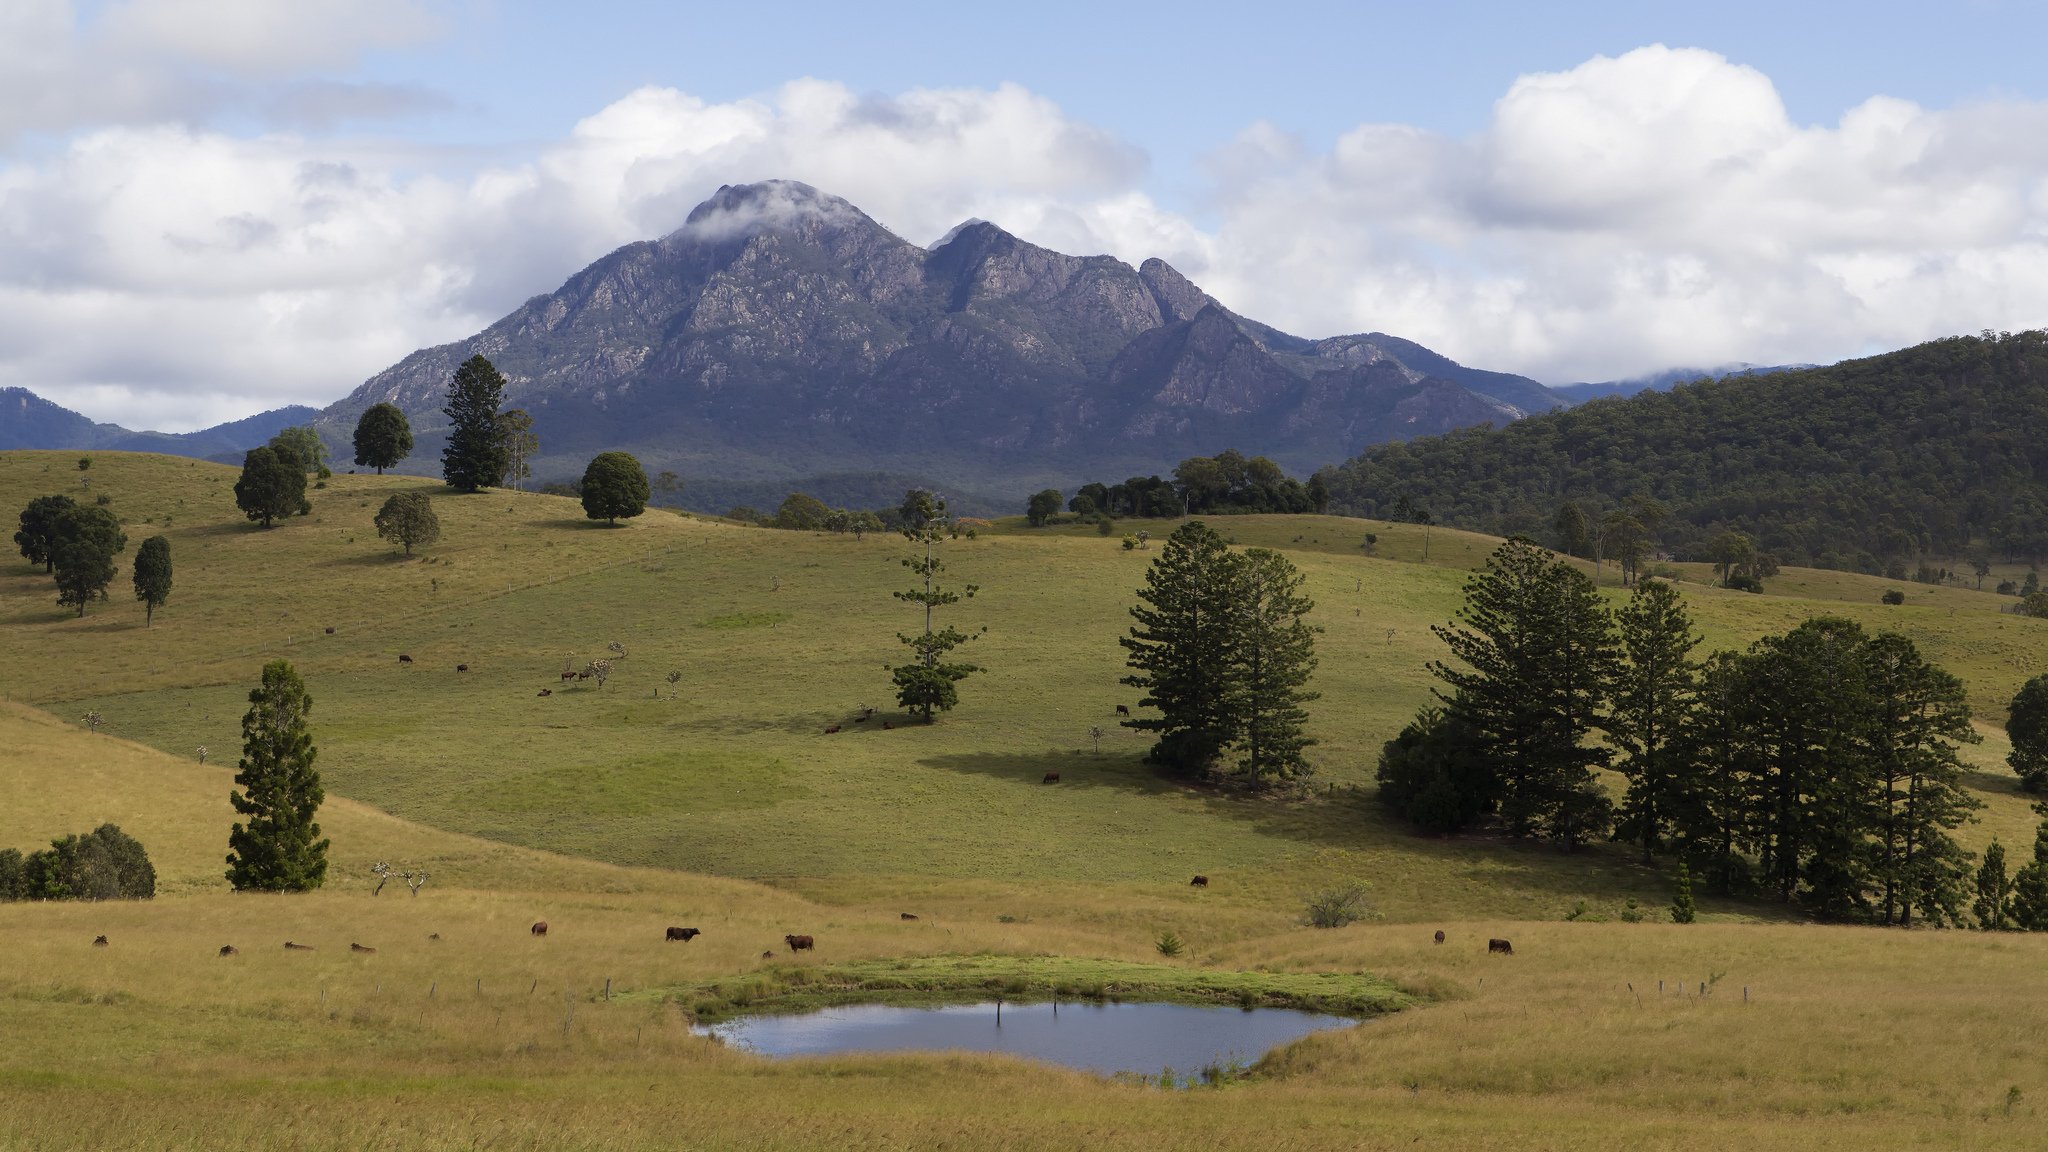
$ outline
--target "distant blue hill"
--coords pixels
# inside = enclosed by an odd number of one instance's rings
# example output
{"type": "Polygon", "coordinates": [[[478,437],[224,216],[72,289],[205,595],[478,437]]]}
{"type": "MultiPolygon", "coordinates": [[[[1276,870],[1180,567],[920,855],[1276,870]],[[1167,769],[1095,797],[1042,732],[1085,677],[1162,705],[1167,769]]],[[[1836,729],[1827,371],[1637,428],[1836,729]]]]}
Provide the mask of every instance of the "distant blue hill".
{"type": "Polygon", "coordinates": [[[99,423],[18,387],[0,388],[0,449],[103,450],[154,452],[207,459],[220,458],[238,459],[247,449],[263,444],[285,427],[309,423],[318,411],[304,405],[292,405],[190,433],[134,431],[112,424],[99,423]]]}

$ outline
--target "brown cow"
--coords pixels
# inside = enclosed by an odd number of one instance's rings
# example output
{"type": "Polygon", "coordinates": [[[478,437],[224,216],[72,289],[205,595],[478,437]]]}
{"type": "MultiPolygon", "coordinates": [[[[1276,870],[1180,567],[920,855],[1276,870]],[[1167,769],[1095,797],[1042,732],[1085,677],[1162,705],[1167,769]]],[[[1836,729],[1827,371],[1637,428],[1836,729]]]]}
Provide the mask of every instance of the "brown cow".
{"type": "Polygon", "coordinates": [[[1194,875],[1190,882],[1190,886],[1207,888],[1210,879],[1205,875],[1194,875]]]}
{"type": "Polygon", "coordinates": [[[324,630],[325,634],[330,635],[335,634],[335,628],[331,627],[326,627],[324,630]]]}
{"type": "Polygon", "coordinates": [[[791,934],[784,937],[792,953],[814,949],[814,938],[810,935],[799,935],[791,934]]]}
{"type": "Polygon", "coordinates": [[[310,951],[314,950],[313,946],[302,945],[290,941],[286,941],[283,946],[286,951],[310,951]]]}
{"type": "Polygon", "coordinates": [[[531,935],[536,938],[545,937],[548,933],[548,925],[545,920],[535,922],[530,929],[531,935]]]}
{"type": "Polygon", "coordinates": [[[231,945],[223,945],[219,951],[218,956],[223,958],[239,955],[238,949],[231,945]]]}
{"type": "Polygon", "coordinates": [[[537,696],[543,698],[552,696],[552,689],[544,688],[538,691],[537,696]]]}
{"type": "Polygon", "coordinates": [[[920,918],[915,914],[905,912],[900,914],[900,919],[904,921],[915,921],[920,918]]]}
{"type": "Polygon", "coordinates": [[[456,666],[456,671],[459,673],[465,673],[469,671],[469,666],[465,663],[461,663],[456,666]]]}
{"type": "Polygon", "coordinates": [[[1059,772],[1055,771],[1047,771],[1042,778],[1042,784],[1055,784],[1061,782],[1061,776],[1059,772]]]}
{"type": "Polygon", "coordinates": [[[1437,930],[1434,934],[1434,943],[1440,945],[1444,943],[1446,939],[1445,933],[1441,930],[1437,930]]]}
{"type": "Polygon", "coordinates": [[[1509,955],[1513,955],[1513,949],[1510,940],[1499,938],[1491,938],[1488,942],[1488,950],[1489,954],[1497,953],[1509,955]]]}
{"type": "Polygon", "coordinates": [[[701,935],[700,929],[692,927],[677,927],[671,926],[666,929],[665,942],[681,941],[687,943],[696,936],[701,935]]]}
{"type": "Polygon", "coordinates": [[[560,680],[566,682],[578,679],[578,673],[574,671],[563,671],[559,676],[560,680]]]}
{"type": "Polygon", "coordinates": [[[106,935],[97,935],[93,941],[93,946],[98,947],[105,947],[109,946],[109,941],[106,935]]]}
{"type": "Polygon", "coordinates": [[[1115,714],[1126,717],[1132,716],[1130,710],[1126,705],[1119,704],[1115,706],[1115,714]]]}
{"type": "Polygon", "coordinates": [[[824,734],[834,734],[838,733],[842,730],[840,725],[833,725],[824,729],[824,734]]]}
{"type": "Polygon", "coordinates": [[[413,658],[407,654],[399,654],[398,659],[399,663],[408,665],[413,663],[413,658]]]}
{"type": "Polygon", "coordinates": [[[372,954],[376,953],[377,949],[369,946],[365,946],[352,942],[350,945],[350,952],[360,954],[372,954]]]}

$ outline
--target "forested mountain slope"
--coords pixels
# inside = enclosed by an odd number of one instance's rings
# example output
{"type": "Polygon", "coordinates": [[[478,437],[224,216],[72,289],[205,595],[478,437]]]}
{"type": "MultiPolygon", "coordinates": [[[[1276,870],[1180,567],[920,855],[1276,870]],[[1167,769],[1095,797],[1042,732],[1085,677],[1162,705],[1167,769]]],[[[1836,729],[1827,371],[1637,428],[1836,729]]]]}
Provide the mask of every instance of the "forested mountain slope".
{"type": "Polygon", "coordinates": [[[1918,556],[1955,556],[1978,547],[2011,560],[2048,556],[2048,331],[1945,339],[1866,359],[1763,377],[1705,381],[1540,415],[1510,424],[1376,446],[1326,474],[1333,510],[1387,518],[1408,510],[1478,531],[1543,534],[1563,502],[1578,501],[1589,514],[1647,494],[1670,507],[1657,542],[1683,559],[1698,555],[1706,541],[1727,528],[1744,532],[1784,563],[1868,570],[1918,556]]]}

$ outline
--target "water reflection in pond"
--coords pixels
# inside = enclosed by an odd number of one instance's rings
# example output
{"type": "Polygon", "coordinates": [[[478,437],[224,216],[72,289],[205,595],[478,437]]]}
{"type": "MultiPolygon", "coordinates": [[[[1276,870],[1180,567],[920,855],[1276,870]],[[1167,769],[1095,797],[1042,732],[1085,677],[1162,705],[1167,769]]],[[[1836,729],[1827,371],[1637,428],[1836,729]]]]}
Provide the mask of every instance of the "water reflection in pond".
{"type": "Polygon", "coordinates": [[[855,1052],[945,1050],[1001,1053],[1041,1060],[1105,1074],[1121,1072],[1155,1074],[1168,1067],[1191,1073],[1206,1066],[1253,1062],[1269,1050],[1314,1031],[1350,1026],[1351,1019],[1284,1009],[1247,1010],[1162,1003],[1069,1002],[1001,1005],[1000,1021],[995,1003],[927,1008],[868,1005],[838,1007],[805,1014],[743,1017],[703,1029],[737,1047],[775,1057],[855,1052]]]}

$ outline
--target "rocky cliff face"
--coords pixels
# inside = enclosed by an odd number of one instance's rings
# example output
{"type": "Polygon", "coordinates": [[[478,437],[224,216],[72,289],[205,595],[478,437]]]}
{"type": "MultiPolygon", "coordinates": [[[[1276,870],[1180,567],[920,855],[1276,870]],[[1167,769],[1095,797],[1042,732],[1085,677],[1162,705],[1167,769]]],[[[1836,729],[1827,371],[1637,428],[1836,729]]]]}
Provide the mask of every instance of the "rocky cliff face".
{"type": "Polygon", "coordinates": [[[966,222],[927,251],[896,237],[849,203],[793,181],[723,188],[668,237],[621,248],[468,340],[418,352],[374,377],[322,415],[329,437],[345,441],[359,412],[380,400],[399,404],[422,436],[414,467],[434,470],[445,386],[457,363],[481,352],[511,380],[507,404],[532,411],[543,447],[541,475],[572,474],[595,451],[619,447],[684,476],[687,501],[711,509],[801,488],[830,501],[910,481],[940,484],[966,503],[1009,509],[1027,488],[1163,470],[1187,455],[1236,447],[1302,472],[1352,455],[1368,444],[1515,417],[1558,402],[1533,381],[1466,369],[1402,341],[1375,335],[1308,342],[1237,316],[1160,260],[1134,268],[1109,256],[1075,257],[1032,245],[983,220],[966,222]],[[1424,356],[1476,379],[1464,383],[1409,363],[1424,356]]]}

